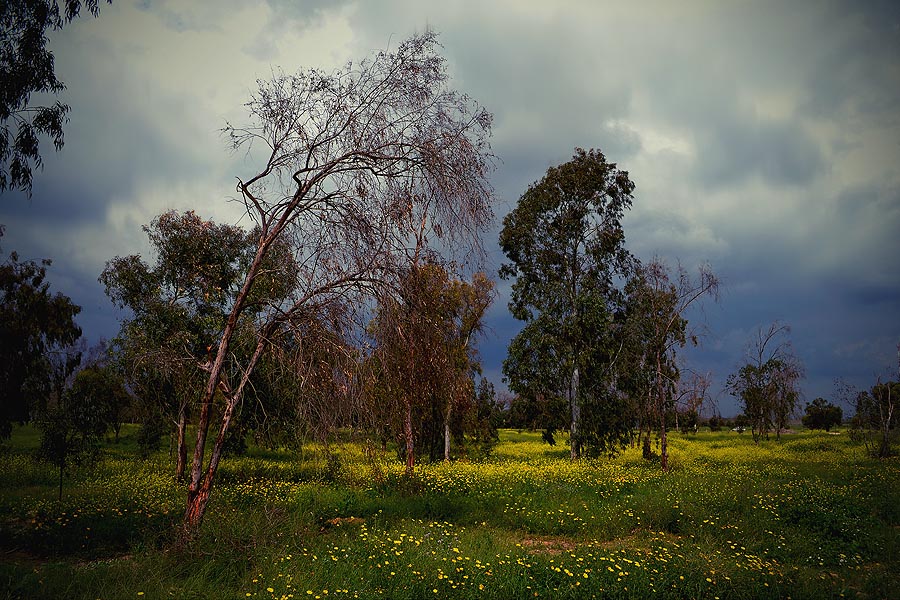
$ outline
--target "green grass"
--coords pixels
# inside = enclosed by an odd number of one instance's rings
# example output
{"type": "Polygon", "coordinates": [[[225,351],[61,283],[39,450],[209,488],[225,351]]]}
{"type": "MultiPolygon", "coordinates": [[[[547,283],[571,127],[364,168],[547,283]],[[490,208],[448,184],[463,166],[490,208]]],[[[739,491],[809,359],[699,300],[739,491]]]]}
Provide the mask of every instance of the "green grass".
{"type": "Polygon", "coordinates": [[[874,460],[844,435],[804,432],[755,445],[750,436],[731,433],[670,434],[672,472],[665,474],[630,449],[614,460],[568,461],[565,441],[552,448],[541,443],[539,433],[504,431],[490,460],[418,466],[414,478],[406,479],[393,451],[367,458],[363,445],[346,440],[330,447],[339,459],[327,461],[321,449],[309,446],[301,453],[251,448],[247,456],[225,459],[199,541],[187,550],[174,550],[173,532],[183,510],[184,488],[171,479],[172,462],[166,451],[145,460],[137,459],[133,428],[125,427],[120,444],[106,443],[101,462],[80,468],[66,479],[62,503],[56,500],[56,473],[31,458],[36,435],[29,427],[16,429],[0,457],[0,598],[509,598],[766,598],[891,597],[900,582],[900,459],[874,460]]]}

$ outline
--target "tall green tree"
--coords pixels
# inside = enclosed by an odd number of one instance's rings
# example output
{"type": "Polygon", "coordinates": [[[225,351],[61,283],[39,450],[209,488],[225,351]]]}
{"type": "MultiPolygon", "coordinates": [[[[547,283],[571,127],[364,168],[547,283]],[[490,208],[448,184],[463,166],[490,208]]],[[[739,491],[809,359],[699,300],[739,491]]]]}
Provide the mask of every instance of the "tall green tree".
{"type": "Polygon", "coordinates": [[[628,176],[598,150],[577,149],[572,161],[551,169],[522,195],[515,209],[505,217],[499,243],[509,262],[501,266],[500,277],[514,280],[509,307],[514,317],[525,322],[525,327],[511,342],[509,356],[502,367],[511,390],[520,395],[541,395],[551,398],[565,398],[568,404],[572,458],[578,457],[586,443],[595,451],[614,453],[628,437],[631,429],[625,414],[625,401],[615,388],[613,368],[617,345],[613,335],[615,315],[623,300],[617,284],[631,273],[634,261],[624,244],[625,235],[620,221],[631,206],[634,186],[628,176]]]}
{"type": "Polygon", "coordinates": [[[70,107],[58,101],[51,106],[35,106],[30,102],[33,93],[60,94],[66,86],[56,78],[54,54],[47,49],[47,30],[58,30],[78,16],[84,8],[95,17],[99,14],[99,0],[65,0],[63,8],[57,0],[4,0],[0,5],[0,111],[0,192],[16,188],[31,194],[34,167],[42,167],[39,136],[45,135],[51,138],[57,151],[64,145],[64,127],[70,107]]]}
{"type": "MultiPolygon", "coordinates": [[[[74,318],[82,309],[61,293],[52,293],[47,278],[47,268],[52,264],[48,258],[38,263],[28,260],[21,260],[16,252],[11,252],[0,266],[0,439],[10,437],[12,423],[28,421],[34,409],[45,403],[53,388],[53,371],[52,354],[73,344],[81,335],[81,331],[74,318]]],[[[0,225],[0,238],[4,231],[0,225]]]]}

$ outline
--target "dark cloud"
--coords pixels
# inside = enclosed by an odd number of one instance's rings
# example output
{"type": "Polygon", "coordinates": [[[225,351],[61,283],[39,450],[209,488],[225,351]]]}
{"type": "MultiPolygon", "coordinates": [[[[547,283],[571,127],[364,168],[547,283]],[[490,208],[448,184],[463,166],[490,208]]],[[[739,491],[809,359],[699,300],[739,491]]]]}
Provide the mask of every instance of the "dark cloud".
{"type": "Polygon", "coordinates": [[[729,112],[722,114],[708,113],[706,123],[694,125],[698,140],[696,170],[701,185],[722,186],[740,182],[752,177],[757,177],[769,183],[799,185],[806,184],[822,173],[825,167],[825,162],[820,148],[800,126],[791,122],[753,119],[750,115],[739,115],[729,112]]]}
{"type": "MultiPolygon", "coordinates": [[[[273,0],[251,3],[221,2],[121,4],[103,8],[100,19],[78,21],[55,37],[60,77],[70,85],[64,99],[74,107],[63,152],[45,154],[47,169],[37,175],[33,201],[4,194],[0,219],[9,229],[0,245],[35,258],[53,257],[53,284],[85,307],[83,324],[97,336],[114,334],[115,314],[95,280],[106,258],[144,250],[140,227],[165,208],[196,208],[204,215],[238,219],[222,201],[233,189],[233,175],[253,168],[252,156],[229,156],[216,132],[226,118],[238,120],[254,80],[280,66],[289,72],[299,66],[327,68],[395,46],[410,34],[430,27],[438,31],[454,87],[472,96],[495,115],[493,146],[499,160],[492,181],[498,193],[497,221],[485,241],[491,273],[504,261],[496,242],[502,218],[548,167],[570,160],[574,147],[599,148],[637,182],[634,207],[625,220],[627,243],[644,260],[656,255],[691,266],[708,259],[723,281],[723,301],[691,319],[710,328],[702,348],[683,351],[696,370],[711,371],[721,385],[741,359],[754,330],[779,318],[792,325],[795,350],[808,366],[807,396],[829,395],[834,377],[845,377],[861,387],[894,363],[900,315],[900,181],[895,166],[900,163],[900,11],[896,2],[696,3],[499,5],[487,2],[296,2],[273,0]]],[[[506,312],[510,282],[498,282],[499,297],[488,315],[489,331],[482,342],[486,373],[498,378],[508,341],[522,326],[506,312]]]]}

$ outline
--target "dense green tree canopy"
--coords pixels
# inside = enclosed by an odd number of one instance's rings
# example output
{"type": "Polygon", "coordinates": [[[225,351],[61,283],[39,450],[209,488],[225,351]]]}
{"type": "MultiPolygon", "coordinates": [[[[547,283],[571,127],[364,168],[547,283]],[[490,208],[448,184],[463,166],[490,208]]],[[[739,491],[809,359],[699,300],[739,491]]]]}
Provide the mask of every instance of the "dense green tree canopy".
{"type": "Polygon", "coordinates": [[[9,437],[12,423],[27,421],[36,402],[45,400],[51,388],[51,368],[50,353],[54,350],[74,343],[82,334],[74,319],[81,309],[65,295],[51,292],[46,270],[51,264],[49,258],[39,262],[20,260],[17,252],[12,252],[0,266],[0,438],[9,437]]]}
{"type": "Polygon", "coordinates": [[[840,425],[843,417],[843,412],[840,407],[828,402],[824,398],[818,397],[811,403],[807,403],[802,421],[803,425],[809,429],[823,429],[828,432],[834,426],[840,425]]]}
{"type": "Polygon", "coordinates": [[[242,229],[205,220],[192,211],[184,212],[170,211],[160,215],[143,228],[149,239],[156,260],[150,265],[139,255],[116,257],[108,262],[100,278],[109,297],[120,307],[130,309],[132,315],[124,321],[116,344],[129,384],[142,400],[145,425],[152,419],[162,418],[179,426],[179,460],[175,475],[182,475],[185,463],[184,429],[191,404],[199,396],[204,377],[198,366],[206,361],[224,325],[225,316],[234,294],[240,266],[248,260],[251,241],[242,229]]]}
{"type": "Polygon", "coordinates": [[[522,195],[515,209],[505,217],[499,243],[509,262],[501,266],[500,277],[514,280],[509,307],[513,315],[527,325],[512,342],[503,369],[511,390],[521,395],[566,398],[569,404],[573,458],[579,454],[583,442],[588,442],[593,450],[612,452],[628,436],[629,428],[623,416],[624,405],[613,384],[610,366],[615,353],[613,335],[615,313],[621,306],[621,293],[617,286],[629,273],[634,261],[625,247],[621,220],[631,205],[634,186],[627,173],[608,161],[600,151],[577,149],[572,161],[551,169],[522,195]]]}

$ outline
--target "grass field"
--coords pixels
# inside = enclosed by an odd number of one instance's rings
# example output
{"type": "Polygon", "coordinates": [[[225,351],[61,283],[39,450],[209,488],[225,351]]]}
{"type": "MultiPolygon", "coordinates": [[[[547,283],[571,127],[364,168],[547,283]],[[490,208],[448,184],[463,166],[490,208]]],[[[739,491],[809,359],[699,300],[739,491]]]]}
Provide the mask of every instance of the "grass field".
{"type": "Polygon", "coordinates": [[[487,461],[424,465],[408,480],[392,453],[366,456],[362,444],[332,445],[340,460],[325,461],[316,447],[306,447],[302,454],[251,448],[247,456],[225,459],[199,542],[189,550],[172,550],[173,530],[183,508],[184,488],[171,480],[171,461],[164,451],[148,460],[137,459],[131,428],[118,445],[107,443],[101,463],[71,474],[59,503],[54,470],[30,458],[38,436],[28,427],[16,429],[0,460],[0,597],[19,598],[547,598],[900,598],[900,459],[874,460],[845,436],[803,432],[756,445],[749,436],[728,432],[670,436],[672,471],[666,475],[632,449],[613,460],[569,462],[566,446],[543,446],[538,433],[504,431],[493,455],[487,461]]]}

